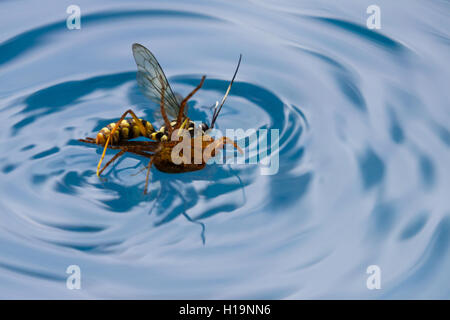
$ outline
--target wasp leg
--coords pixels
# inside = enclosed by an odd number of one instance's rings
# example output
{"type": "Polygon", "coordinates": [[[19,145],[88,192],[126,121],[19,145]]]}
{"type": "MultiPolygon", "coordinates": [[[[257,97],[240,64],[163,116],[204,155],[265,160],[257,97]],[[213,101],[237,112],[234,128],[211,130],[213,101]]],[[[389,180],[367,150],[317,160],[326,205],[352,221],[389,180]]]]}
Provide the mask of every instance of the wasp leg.
{"type": "Polygon", "coordinates": [[[215,155],[215,152],[226,144],[230,144],[234,146],[241,154],[243,154],[243,150],[238,146],[236,142],[227,137],[223,137],[217,140],[216,140],[207,146],[204,150],[204,161],[206,162],[215,155]]]}
{"type": "Polygon", "coordinates": [[[137,173],[138,174],[147,168],[146,180],[144,190],[144,194],[147,194],[147,191],[149,179],[149,173],[153,162],[153,158],[154,154],[150,154],[146,152],[142,151],[138,149],[132,148],[127,148],[127,151],[135,154],[143,156],[147,158],[150,158],[149,164],[137,173]]]}
{"type": "Polygon", "coordinates": [[[130,114],[134,120],[137,125],[142,135],[142,136],[147,137],[146,129],[142,123],[136,115],[131,109],[129,109],[123,114],[116,124],[113,129],[110,133],[106,141],[102,155],[97,166],[97,177],[98,175],[99,177],[100,173],[101,164],[105,156],[106,150],[107,149],[112,136],[113,136],[122,121],[123,121],[127,114],[130,114]]]}
{"type": "MultiPolygon", "coordinates": [[[[131,147],[121,147],[122,150],[118,153],[110,160],[108,162],[105,166],[100,172],[100,174],[115,160],[118,158],[126,152],[132,153],[138,155],[148,158],[152,159],[154,155],[140,150],[142,148],[138,147],[137,148],[131,147]]],[[[145,166],[135,174],[132,175],[134,176],[142,172],[143,170],[147,169],[147,166],[145,166]]],[[[144,192],[145,195],[147,189],[147,185],[144,192]]],[[[147,174],[147,182],[148,180],[148,172],[147,174]]]]}
{"type": "Polygon", "coordinates": [[[138,175],[139,174],[147,168],[146,166],[143,167],[136,173],[130,175],[133,176],[133,177],[138,175]]]}
{"type": "Polygon", "coordinates": [[[118,158],[124,154],[125,152],[126,151],[122,150],[121,151],[114,155],[114,157],[109,160],[104,167],[100,170],[99,174],[100,174],[112,163],[118,158]]]}
{"type": "Polygon", "coordinates": [[[95,139],[88,137],[84,138],[86,139],[78,139],[78,141],[86,143],[96,144],[95,139]]]}
{"type": "MultiPolygon", "coordinates": [[[[140,149],[131,148],[127,148],[127,151],[134,154],[142,156],[148,158],[153,159],[151,158],[155,155],[146,152],[138,150],[140,149]]],[[[143,166],[137,173],[131,175],[134,176],[135,176],[139,174],[147,168],[147,166],[143,166]]]]}
{"type": "Polygon", "coordinates": [[[144,194],[147,194],[147,191],[149,179],[149,175],[151,167],[153,162],[153,157],[149,162],[148,167],[147,165],[147,169],[146,180],[144,190],[144,194]]]}
{"type": "MultiPolygon", "coordinates": [[[[160,147],[160,142],[152,141],[121,141],[119,145],[119,148],[123,149],[126,151],[131,152],[138,151],[136,152],[141,152],[146,155],[146,152],[156,152],[160,147]]],[[[114,148],[116,146],[109,146],[114,148]]]]}
{"type": "Polygon", "coordinates": [[[131,153],[145,157],[150,159],[155,155],[150,153],[149,153],[142,151],[141,151],[138,149],[131,148],[127,148],[126,151],[131,153]]]}
{"type": "Polygon", "coordinates": [[[174,129],[178,129],[180,126],[183,119],[184,110],[185,106],[190,98],[202,87],[206,76],[202,76],[202,78],[198,86],[187,96],[186,96],[180,104],[180,109],[177,117],[177,121],[174,129]]]}

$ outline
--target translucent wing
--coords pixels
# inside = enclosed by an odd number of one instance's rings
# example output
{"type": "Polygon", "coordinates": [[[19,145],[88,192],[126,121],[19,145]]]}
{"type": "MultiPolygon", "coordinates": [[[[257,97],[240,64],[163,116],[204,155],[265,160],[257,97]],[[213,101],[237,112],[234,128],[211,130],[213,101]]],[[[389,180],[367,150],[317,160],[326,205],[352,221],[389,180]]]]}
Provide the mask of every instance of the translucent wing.
{"type": "Polygon", "coordinates": [[[164,102],[164,107],[167,114],[170,119],[176,119],[180,108],[180,104],[179,101],[173,92],[161,67],[152,53],[142,45],[135,43],[132,47],[134,58],[138,68],[137,79],[138,84],[144,94],[159,105],[161,100],[161,91],[163,86],[165,87],[164,102]]]}

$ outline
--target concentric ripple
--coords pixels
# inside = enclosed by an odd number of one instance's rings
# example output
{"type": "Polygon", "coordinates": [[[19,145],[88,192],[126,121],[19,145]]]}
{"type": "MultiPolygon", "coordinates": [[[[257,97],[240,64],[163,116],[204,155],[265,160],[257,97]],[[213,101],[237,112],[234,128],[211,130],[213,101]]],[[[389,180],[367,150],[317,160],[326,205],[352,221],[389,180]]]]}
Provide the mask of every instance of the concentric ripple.
{"type": "MultiPolygon", "coordinates": [[[[383,14],[382,30],[367,30],[364,4],[345,2],[339,5],[323,1],[294,4],[275,1],[224,3],[134,2],[123,8],[105,1],[95,5],[81,0],[82,30],[67,30],[65,9],[59,12],[50,0],[45,5],[23,11],[19,4],[3,3],[1,12],[21,12],[19,22],[5,16],[8,26],[0,41],[0,114],[2,118],[0,168],[0,297],[12,298],[318,298],[448,298],[449,230],[448,174],[450,130],[448,126],[448,19],[440,19],[449,5],[417,2],[405,13],[401,4],[379,1],[383,12],[402,14],[397,22],[383,14]],[[152,170],[149,194],[143,195],[146,159],[131,154],[120,158],[99,180],[94,171],[102,150],[76,140],[94,134],[129,108],[153,123],[158,106],[146,99],[137,86],[131,43],[138,42],[153,50],[175,91],[186,96],[206,73],[206,83],[190,102],[188,115],[197,121],[210,122],[213,103],[224,95],[240,52],[244,55],[239,74],[217,123],[219,129],[279,129],[278,150],[268,157],[279,164],[275,175],[262,175],[263,164],[212,164],[197,172],[174,175],[152,170]],[[366,290],[366,267],[376,264],[383,270],[383,290],[366,290]],[[82,271],[82,291],[66,289],[67,266],[78,265],[82,271]]],[[[264,151],[250,144],[260,160],[265,158],[264,151]]],[[[116,152],[107,151],[108,159],[116,152]]]]}

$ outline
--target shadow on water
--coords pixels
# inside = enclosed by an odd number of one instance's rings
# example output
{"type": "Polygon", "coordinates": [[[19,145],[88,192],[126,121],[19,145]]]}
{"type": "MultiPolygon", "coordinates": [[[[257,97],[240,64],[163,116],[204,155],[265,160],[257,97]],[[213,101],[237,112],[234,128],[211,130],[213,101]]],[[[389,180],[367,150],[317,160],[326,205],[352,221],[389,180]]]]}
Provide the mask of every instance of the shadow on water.
{"type": "MultiPolygon", "coordinates": [[[[81,195],[81,190],[87,188],[95,188],[109,195],[108,199],[101,200],[101,204],[105,206],[109,212],[123,213],[130,212],[136,207],[148,203],[149,213],[155,216],[154,227],[161,226],[181,216],[191,223],[198,224],[201,228],[201,240],[205,243],[205,232],[206,226],[202,220],[221,213],[232,212],[240,208],[245,202],[245,186],[252,183],[254,169],[247,170],[234,169],[227,165],[211,165],[200,171],[178,174],[169,174],[161,172],[154,168],[151,169],[148,194],[143,193],[145,180],[147,159],[131,154],[126,154],[117,160],[104,174],[103,178],[97,179],[94,170],[76,171],[68,171],[58,178],[54,186],[54,191],[58,193],[77,195],[81,195]],[[193,217],[190,213],[190,209],[197,209],[203,203],[215,203],[216,198],[236,193],[242,195],[236,197],[236,201],[227,201],[226,205],[219,203],[215,206],[202,210],[193,217]],[[136,164],[129,166],[129,159],[134,159],[138,161],[136,164]]],[[[83,145],[77,141],[71,141],[70,145],[83,145]]],[[[92,247],[97,252],[101,251],[98,246],[92,247]]],[[[116,152],[108,151],[107,157],[116,152]]],[[[105,250],[105,245],[100,246],[105,250]]],[[[98,148],[97,153],[102,152],[98,148]]]]}
{"type": "Polygon", "coordinates": [[[251,178],[247,177],[242,179],[243,172],[235,170],[229,167],[217,166],[204,168],[202,171],[182,174],[176,176],[159,173],[155,176],[160,186],[149,213],[156,215],[157,219],[154,225],[156,227],[167,223],[181,216],[185,217],[189,222],[195,223],[201,226],[201,237],[204,245],[206,240],[205,236],[206,226],[204,220],[218,214],[230,213],[235,211],[245,204],[245,187],[251,183],[251,178]],[[232,198],[228,197],[226,204],[217,199],[221,197],[234,194],[237,196],[232,198]],[[190,213],[191,209],[196,209],[197,213],[194,215],[190,213]],[[208,208],[202,208],[202,203],[208,203],[208,208]],[[197,208],[201,208],[199,213],[197,208]]]}

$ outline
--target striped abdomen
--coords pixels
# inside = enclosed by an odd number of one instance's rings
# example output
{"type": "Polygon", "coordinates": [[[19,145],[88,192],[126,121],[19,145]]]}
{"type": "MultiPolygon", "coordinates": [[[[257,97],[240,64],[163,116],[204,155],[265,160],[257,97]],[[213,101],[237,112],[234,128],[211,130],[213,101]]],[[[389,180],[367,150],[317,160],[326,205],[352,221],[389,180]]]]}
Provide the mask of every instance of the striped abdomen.
{"type": "MultiPolygon", "coordinates": [[[[126,119],[121,122],[111,138],[111,143],[114,144],[118,143],[120,141],[136,138],[142,135],[137,124],[135,123],[134,119],[126,119]]],[[[105,144],[108,137],[116,125],[116,123],[110,123],[105,127],[100,130],[96,137],[96,143],[101,145],[105,144]]],[[[147,131],[145,137],[150,137],[153,132],[155,131],[151,123],[148,121],[140,119],[147,131]]]]}
{"type": "MultiPolygon", "coordinates": [[[[165,141],[169,140],[169,136],[168,129],[164,126],[162,126],[158,131],[154,131],[149,137],[150,139],[158,141],[165,141]]],[[[194,136],[195,123],[194,122],[190,120],[183,129],[188,131],[190,133],[191,137],[194,136]]],[[[172,128],[173,130],[176,124],[176,121],[175,120],[170,122],[172,128]]]]}

